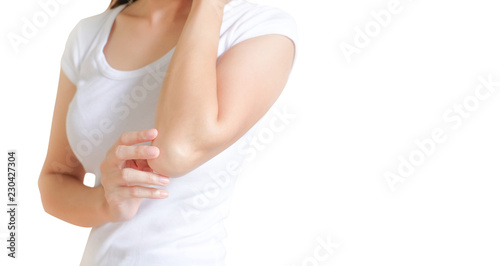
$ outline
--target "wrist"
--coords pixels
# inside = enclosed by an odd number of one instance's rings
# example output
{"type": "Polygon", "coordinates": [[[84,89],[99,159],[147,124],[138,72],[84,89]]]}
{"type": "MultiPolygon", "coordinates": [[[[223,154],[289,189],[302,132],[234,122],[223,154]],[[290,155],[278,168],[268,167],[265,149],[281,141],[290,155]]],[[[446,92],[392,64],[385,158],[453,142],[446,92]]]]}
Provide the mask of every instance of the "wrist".
{"type": "Polygon", "coordinates": [[[102,216],[103,224],[109,222],[113,222],[112,215],[111,211],[110,210],[109,205],[106,199],[105,194],[104,188],[100,185],[93,188],[97,191],[97,192],[99,196],[99,212],[102,216]]]}

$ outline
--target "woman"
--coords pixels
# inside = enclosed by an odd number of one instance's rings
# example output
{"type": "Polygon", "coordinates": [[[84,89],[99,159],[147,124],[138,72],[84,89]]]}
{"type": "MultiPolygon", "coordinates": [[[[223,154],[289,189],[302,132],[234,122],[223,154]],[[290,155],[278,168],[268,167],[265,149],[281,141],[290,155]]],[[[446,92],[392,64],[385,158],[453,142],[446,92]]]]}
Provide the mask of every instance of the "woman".
{"type": "Polygon", "coordinates": [[[78,226],[93,227],[80,265],[224,265],[224,248],[222,243],[225,233],[222,221],[227,216],[229,202],[238,170],[245,157],[241,144],[252,135],[254,126],[273,104],[285,86],[295,58],[296,27],[293,18],[281,10],[240,0],[139,0],[112,2],[109,9],[98,15],[81,20],[70,33],[61,62],[61,71],[47,156],[39,178],[39,186],[44,209],[53,216],[78,226]],[[86,187],[83,182],[85,173],[94,173],[97,179],[94,187],[86,187]]]}

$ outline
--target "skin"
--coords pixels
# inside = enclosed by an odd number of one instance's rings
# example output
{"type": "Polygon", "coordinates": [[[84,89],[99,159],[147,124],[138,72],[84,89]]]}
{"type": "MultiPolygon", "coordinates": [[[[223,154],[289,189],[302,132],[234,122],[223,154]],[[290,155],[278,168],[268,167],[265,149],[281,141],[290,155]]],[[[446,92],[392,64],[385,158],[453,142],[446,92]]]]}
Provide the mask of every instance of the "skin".
{"type": "Polygon", "coordinates": [[[101,186],[87,187],[83,185],[84,170],[69,147],[65,130],[65,119],[69,103],[75,94],[76,88],[61,71],[47,156],[39,178],[39,185],[43,206],[49,214],[76,225],[87,227],[98,226],[108,222],[126,221],[134,217],[143,198],[163,199],[169,195],[165,190],[145,187],[151,185],[167,186],[169,179],[184,175],[215,156],[239,139],[265,114],[276,100],[286,84],[294,56],[294,46],[292,40],[280,35],[265,35],[246,40],[232,47],[217,60],[217,52],[223,9],[228,0],[141,0],[125,8],[117,17],[104,52],[109,64],[118,70],[133,70],[147,65],[176,47],[162,86],[155,115],[155,128],[137,132],[125,132],[109,150],[101,166],[101,186]],[[133,145],[152,140],[151,146],[133,145]]]}

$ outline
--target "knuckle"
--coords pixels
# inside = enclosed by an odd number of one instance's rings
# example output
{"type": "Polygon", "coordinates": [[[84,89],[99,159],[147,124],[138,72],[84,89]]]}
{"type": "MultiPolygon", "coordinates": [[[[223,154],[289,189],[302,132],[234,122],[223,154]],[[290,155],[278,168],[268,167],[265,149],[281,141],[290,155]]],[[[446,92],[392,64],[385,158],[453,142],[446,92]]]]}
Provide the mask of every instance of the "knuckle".
{"type": "Polygon", "coordinates": [[[134,154],[134,156],[138,157],[142,156],[143,153],[144,155],[143,145],[135,145],[133,146],[132,146],[134,154]]]}
{"type": "Polygon", "coordinates": [[[150,155],[148,153],[150,147],[149,146],[141,145],[139,146],[138,147],[138,153],[142,155],[142,156],[146,156],[150,155]]]}
{"type": "Polygon", "coordinates": [[[130,190],[130,196],[134,198],[138,198],[141,197],[141,189],[138,187],[131,187],[130,190]]]}
{"type": "Polygon", "coordinates": [[[124,184],[128,186],[131,181],[131,175],[132,177],[131,169],[127,168],[124,168],[120,170],[120,179],[124,184]]]}
{"type": "Polygon", "coordinates": [[[146,139],[145,131],[141,131],[137,132],[137,139],[142,140],[146,139]]]}
{"type": "Polygon", "coordinates": [[[158,180],[156,176],[152,174],[148,174],[146,178],[146,182],[149,184],[155,184],[159,181],[158,180]]]}
{"type": "Polygon", "coordinates": [[[119,159],[122,159],[123,157],[123,155],[122,155],[124,151],[125,146],[123,145],[118,145],[114,150],[114,156],[119,159]]]}
{"type": "Polygon", "coordinates": [[[119,138],[119,142],[122,143],[126,143],[128,135],[127,132],[125,132],[121,134],[119,138]]]}

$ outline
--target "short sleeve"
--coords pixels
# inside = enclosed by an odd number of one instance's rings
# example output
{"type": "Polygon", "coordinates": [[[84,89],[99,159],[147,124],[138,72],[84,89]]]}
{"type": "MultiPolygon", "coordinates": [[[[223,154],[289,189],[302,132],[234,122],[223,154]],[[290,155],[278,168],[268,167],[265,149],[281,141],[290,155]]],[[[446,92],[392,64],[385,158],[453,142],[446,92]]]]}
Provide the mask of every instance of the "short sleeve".
{"type": "Polygon", "coordinates": [[[295,58],[297,57],[298,35],[297,25],[294,18],[286,12],[277,8],[265,6],[261,8],[257,8],[241,16],[232,34],[231,39],[230,46],[233,46],[243,41],[251,38],[269,34],[277,34],[282,35],[291,39],[295,47],[295,58]]]}
{"type": "Polygon", "coordinates": [[[65,74],[70,80],[73,84],[77,84],[78,80],[79,73],[80,53],[79,33],[80,23],[78,23],[73,29],[70,33],[68,37],[65,45],[65,49],[62,56],[61,61],[61,66],[62,70],[65,74]]]}

